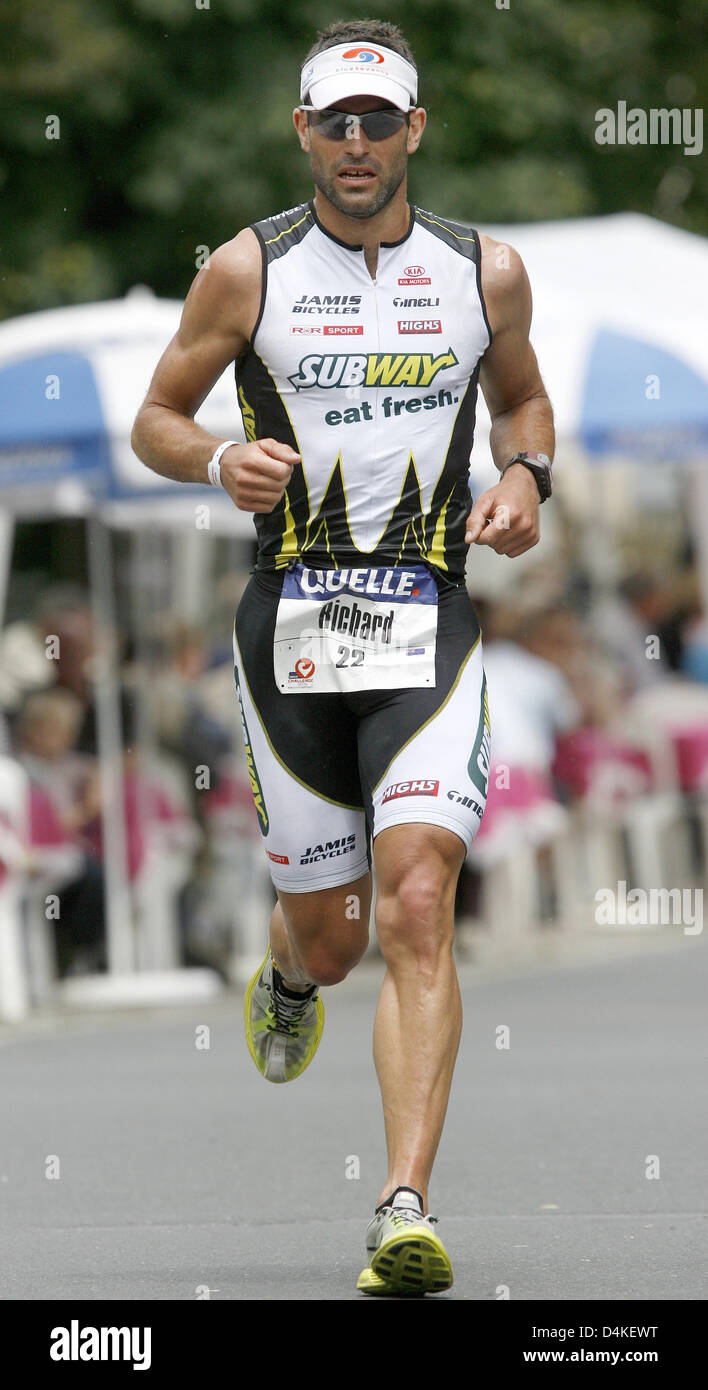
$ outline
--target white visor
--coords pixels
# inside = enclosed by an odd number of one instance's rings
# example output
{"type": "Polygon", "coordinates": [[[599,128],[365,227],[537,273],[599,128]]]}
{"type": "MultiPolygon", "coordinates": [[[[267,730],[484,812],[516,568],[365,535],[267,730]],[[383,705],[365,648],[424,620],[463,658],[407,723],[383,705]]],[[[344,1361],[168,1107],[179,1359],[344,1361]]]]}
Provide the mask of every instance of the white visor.
{"type": "Polygon", "coordinates": [[[309,93],[309,104],[321,110],[347,98],[360,95],[374,96],[387,100],[403,111],[417,104],[417,75],[415,67],[400,55],[381,45],[345,43],[325,49],[304,65],[301,76],[300,100],[304,103],[309,93]]]}

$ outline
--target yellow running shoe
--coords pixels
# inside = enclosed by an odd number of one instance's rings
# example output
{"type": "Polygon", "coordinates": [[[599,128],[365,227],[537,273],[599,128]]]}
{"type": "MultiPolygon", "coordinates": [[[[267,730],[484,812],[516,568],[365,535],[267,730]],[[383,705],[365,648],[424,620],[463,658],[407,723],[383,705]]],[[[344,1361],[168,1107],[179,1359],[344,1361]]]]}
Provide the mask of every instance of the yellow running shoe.
{"type": "Polygon", "coordinates": [[[378,1209],[367,1230],[367,1248],[370,1258],[357,1283],[358,1291],[374,1295],[413,1296],[444,1291],[452,1286],[453,1274],[451,1262],[443,1243],[430,1227],[437,1219],[431,1215],[425,1216],[410,1196],[412,1189],[398,1188],[391,1196],[388,1204],[378,1209]]]}
{"type": "Polygon", "coordinates": [[[319,1045],[324,1025],[324,1007],[315,985],[298,997],[287,995],[275,987],[273,972],[274,963],[270,947],[267,955],[248,986],[244,1001],[244,1014],[247,1045],[255,1064],[266,1079],[277,1084],[288,1082],[299,1076],[310,1063],[319,1045]]]}

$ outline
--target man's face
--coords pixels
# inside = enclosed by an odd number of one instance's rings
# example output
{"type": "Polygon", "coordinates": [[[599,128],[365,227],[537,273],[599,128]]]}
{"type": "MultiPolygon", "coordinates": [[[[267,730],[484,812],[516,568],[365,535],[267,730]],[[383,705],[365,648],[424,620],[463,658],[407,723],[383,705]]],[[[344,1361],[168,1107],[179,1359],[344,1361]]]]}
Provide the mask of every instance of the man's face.
{"type": "Polygon", "coordinates": [[[337,210],[349,217],[360,219],[371,218],[386,207],[405,178],[408,154],[417,149],[426,115],[420,108],[411,114],[410,125],[405,124],[388,139],[377,141],[367,140],[362,123],[353,118],[370,110],[396,109],[389,103],[375,97],[357,96],[335,104],[331,109],[349,113],[353,119],[347,125],[347,137],[338,142],[327,138],[308,122],[308,113],[296,110],[294,117],[302,147],[309,155],[314,184],[337,210]]]}

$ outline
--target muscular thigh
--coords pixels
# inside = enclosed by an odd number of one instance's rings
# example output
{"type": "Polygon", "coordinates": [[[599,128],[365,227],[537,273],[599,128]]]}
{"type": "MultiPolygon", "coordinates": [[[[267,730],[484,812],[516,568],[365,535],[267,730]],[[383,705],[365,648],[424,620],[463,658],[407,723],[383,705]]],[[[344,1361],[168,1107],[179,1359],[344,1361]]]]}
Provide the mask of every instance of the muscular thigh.
{"type": "Polygon", "coordinates": [[[410,824],[433,825],[455,833],[468,849],[478,829],[486,802],[489,761],[489,722],[479,625],[464,585],[440,593],[436,653],[436,684],[434,688],[397,690],[376,701],[371,693],[359,727],[359,771],[373,837],[389,827],[410,824]]]}
{"type": "Polygon", "coordinates": [[[294,893],[278,890],[278,899],[287,928],[296,946],[305,951],[312,942],[342,942],[362,935],[367,938],[371,903],[371,876],[368,872],[359,878],[332,888],[312,892],[294,893]]]}

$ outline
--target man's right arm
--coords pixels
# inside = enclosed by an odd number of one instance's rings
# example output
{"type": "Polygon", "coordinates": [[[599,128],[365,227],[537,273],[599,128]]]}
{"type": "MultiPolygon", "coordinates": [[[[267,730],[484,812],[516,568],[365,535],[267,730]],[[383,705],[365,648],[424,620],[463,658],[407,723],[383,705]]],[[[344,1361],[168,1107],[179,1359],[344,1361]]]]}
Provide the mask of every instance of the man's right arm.
{"type": "MultiPolygon", "coordinates": [[[[226,367],[246,349],[259,312],[261,289],[261,253],[254,233],[248,228],[212,254],[208,265],[197,274],[186,299],[178,332],[169,344],[157,366],[145,400],[136,418],[130,443],[138,457],[155,472],[179,482],[208,483],[207,465],[221,440],[195,423],[193,417],[226,367]]],[[[271,512],[281,498],[299,456],[288,445],[268,439],[230,447],[221,457],[221,480],[238,508],[258,512],[271,512]]]]}

